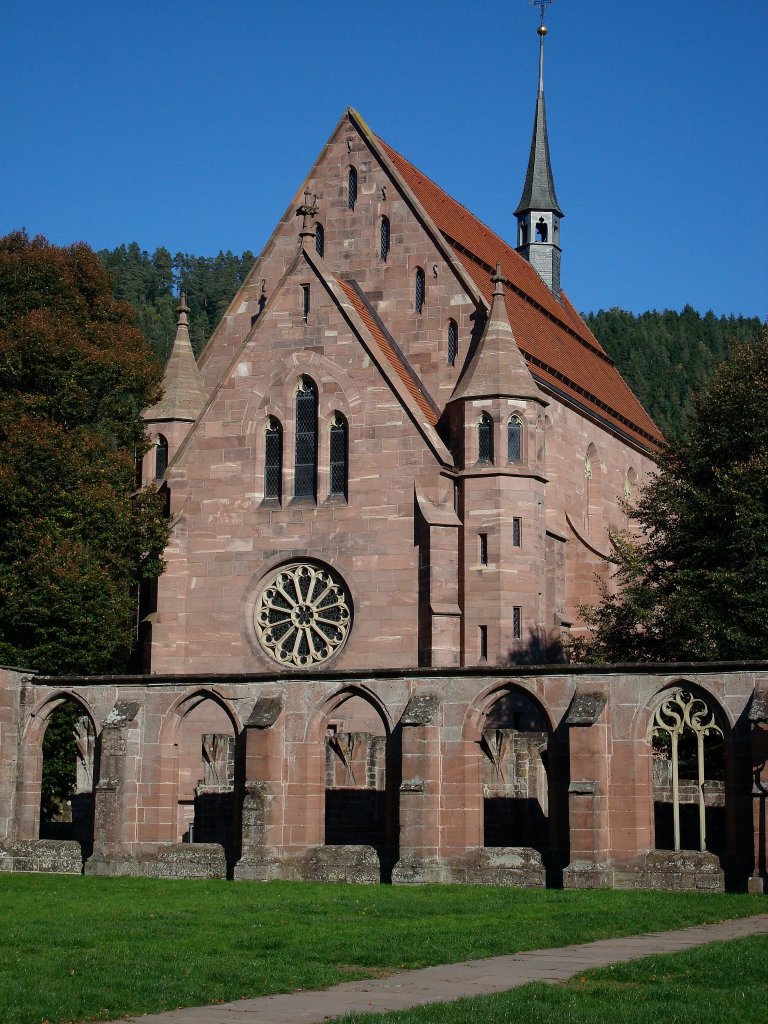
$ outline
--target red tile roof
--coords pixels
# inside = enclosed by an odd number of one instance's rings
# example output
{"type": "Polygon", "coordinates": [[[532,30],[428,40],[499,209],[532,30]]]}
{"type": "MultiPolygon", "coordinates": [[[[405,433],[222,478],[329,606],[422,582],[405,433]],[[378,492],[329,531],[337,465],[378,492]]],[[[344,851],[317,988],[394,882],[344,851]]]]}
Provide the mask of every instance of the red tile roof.
{"type": "Polygon", "coordinates": [[[556,299],[530,264],[485,225],[382,140],[377,140],[462,264],[490,307],[492,291],[490,277],[498,261],[507,280],[506,303],[510,321],[517,343],[527,360],[532,373],[542,383],[562,393],[645,446],[656,447],[662,435],[587,326],[563,293],[556,299]]]}
{"type": "Polygon", "coordinates": [[[437,425],[438,415],[420,387],[415,376],[390,341],[375,315],[361,297],[350,282],[336,279],[361,319],[384,353],[394,371],[418,406],[426,421],[433,427],[437,425]]]}

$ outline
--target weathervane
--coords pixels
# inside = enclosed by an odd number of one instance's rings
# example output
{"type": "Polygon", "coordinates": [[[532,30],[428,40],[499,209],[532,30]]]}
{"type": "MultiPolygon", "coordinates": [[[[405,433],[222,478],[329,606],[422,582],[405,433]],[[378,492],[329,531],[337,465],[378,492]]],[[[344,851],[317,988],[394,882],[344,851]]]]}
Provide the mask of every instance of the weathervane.
{"type": "Polygon", "coordinates": [[[543,25],[544,22],[545,10],[555,0],[530,0],[531,6],[535,6],[540,8],[541,24],[543,25]]]}

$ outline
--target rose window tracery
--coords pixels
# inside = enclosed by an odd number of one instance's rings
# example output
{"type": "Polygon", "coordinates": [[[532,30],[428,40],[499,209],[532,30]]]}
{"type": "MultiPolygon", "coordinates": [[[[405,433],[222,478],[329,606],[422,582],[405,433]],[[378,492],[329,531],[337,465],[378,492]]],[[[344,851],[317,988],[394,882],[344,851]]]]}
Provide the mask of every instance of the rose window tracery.
{"type": "Polygon", "coordinates": [[[303,667],[327,660],[342,647],[347,638],[351,623],[351,601],[343,582],[331,570],[306,563],[300,563],[283,567],[272,575],[260,595],[255,614],[255,622],[258,638],[265,651],[281,665],[303,667]]]}

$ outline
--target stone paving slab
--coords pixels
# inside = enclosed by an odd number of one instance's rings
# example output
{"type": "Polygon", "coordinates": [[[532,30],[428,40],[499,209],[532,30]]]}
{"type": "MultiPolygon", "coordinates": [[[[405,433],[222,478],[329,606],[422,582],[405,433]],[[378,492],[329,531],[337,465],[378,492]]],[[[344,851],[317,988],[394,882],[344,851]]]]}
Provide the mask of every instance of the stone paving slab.
{"type": "Polygon", "coordinates": [[[133,1018],[127,1024],[320,1024],[351,1013],[380,1012],[407,1009],[414,1006],[506,991],[533,981],[563,981],[580,972],[654,954],[675,952],[712,942],[768,933],[768,918],[766,914],[667,932],[659,932],[489,958],[398,973],[387,977],[345,983],[326,990],[310,991],[240,1000],[224,1004],[191,1008],[133,1018]]]}

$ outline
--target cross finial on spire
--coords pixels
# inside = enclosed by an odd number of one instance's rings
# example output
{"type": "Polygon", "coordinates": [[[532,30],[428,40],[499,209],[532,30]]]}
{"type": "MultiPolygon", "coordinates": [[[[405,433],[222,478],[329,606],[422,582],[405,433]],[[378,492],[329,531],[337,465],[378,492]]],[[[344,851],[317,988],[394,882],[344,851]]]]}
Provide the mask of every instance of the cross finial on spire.
{"type": "Polygon", "coordinates": [[[540,8],[541,26],[543,27],[545,12],[546,8],[551,5],[554,0],[530,0],[532,6],[536,6],[540,8]]]}
{"type": "Polygon", "coordinates": [[[297,215],[302,215],[302,229],[299,236],[302,240],[307,237],[315,237],[315,231],[311,229],[308,222],[310,218],[314,218],[318,211],[317,196],[312,194],[308,186],[304,193],[304,202],[297,208],[297,215]]]}

